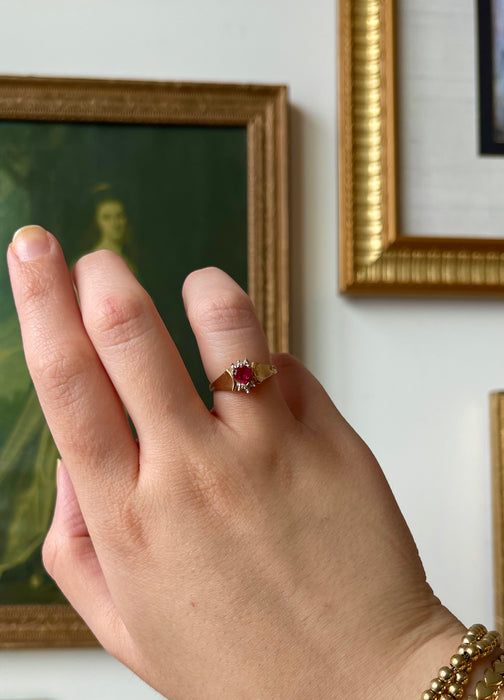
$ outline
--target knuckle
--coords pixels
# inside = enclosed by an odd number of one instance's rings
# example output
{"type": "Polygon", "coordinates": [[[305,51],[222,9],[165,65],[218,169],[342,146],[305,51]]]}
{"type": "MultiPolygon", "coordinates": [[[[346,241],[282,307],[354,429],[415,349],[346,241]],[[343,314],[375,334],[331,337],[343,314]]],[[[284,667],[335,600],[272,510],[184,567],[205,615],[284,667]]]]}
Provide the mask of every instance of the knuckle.
{"type": "Polygon", "coordinates": [[[145,320],[147,316],[147,303],[139,294],[118,294],[105,296],[84,318],[85,325],[94,333],[98,335],[101,343],[108,347],[116,349],[124,345],[128,345],[144,335],[147,330],[145,320]]]}
{"type": "Polygon", "coordinates": [[[246,493],[246,479],[243,473],[241,482],[233,474],[232,469],[205,462],[197,462],[187,469],[187,478],[180,481],[177,491],[178,498],[184,508],[188,506],[213,514],[220,520],[229,522],[245,511],[250,500],[246,493]]]}
{"type": "Polygon", "coordinates": [[[282,369],[288,370],[289,369],[299,367],[300,363],[294,356],[289,353],[282,352],[280,353],[272,353],[272,361],[279,370],[282,369]]]}
{"type": "Polygon", "coordinates": [[[124,532],[128,533],[128,541],[130,545],[134,547],[135,551],[147,552],[150,547],[150,541],[149,528],[147,524],[146,514],[137,507],[130,503],[126,503],[121,509],[118,520],[120,524],[120,532],[124,532]]]}
{"type": "Polygon", "coordinates": [[[192,318],[202,330],[210,334],[217,332],[224,332],[232,330],[240,330],[254,328],[257,324],[256,316],[251,301],[247,295],[234,292],[209,299],[205,298],[196,303],[191,314],[192,318]]]}
{"type": "Polygon", "coordinates": [[[81,398],[89,368],[90,360],[86,353],[70,353],[66,354],[56,351],[46,351],[33,357],[30,364],[35,382],[47,401],[55,408],[69,408],[81,398]]]}
{"type": "Polygon", "coordinates": [[[38,304],[44,301],[50,292],[53,285],[53,277],[44,269],[36,265],[31,265],[23,280],[23,284],[20,289],[21,301],[22,304],[30,305],[35,303],[38,304]]]}
{"type": "Polygon", "coordinates": [[[107,538],[111,539],[120,549],[124,554],[132,552],[134,556],[138,556],[138,552],[147,552],[151,548],[152,542],[151,511],[154,507],[152,503],[147,503],[142,499],[138,498],[136,490],[132,488],[126,490],[122,496],[116,500],[104,522],[104,530],[107,534],[107,538]]]}

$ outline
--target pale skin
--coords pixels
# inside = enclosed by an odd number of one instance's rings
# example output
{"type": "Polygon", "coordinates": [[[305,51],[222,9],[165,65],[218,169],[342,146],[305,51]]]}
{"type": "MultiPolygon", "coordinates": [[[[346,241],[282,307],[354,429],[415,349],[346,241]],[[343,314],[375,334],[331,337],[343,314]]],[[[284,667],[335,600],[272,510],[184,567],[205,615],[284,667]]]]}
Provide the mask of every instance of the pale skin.
{"type": "Polygon", "coordinates": [[[339,698],[415,700],[456,650],[465,628],[438,600],[429,587],[412,538],[374,456],[339,413],[317,380],[292,355],[271,355],[249,298],[228,275],[212,267],[192,273],[184,283],[182,299],[210,382],[233,362],[244,359],[277,364],[278,374],[246,394],[216,392],[212,413],[202,403],[152,302],[120,257],[105,249],[81,258],[70,275],[56,238],[34,225],[18,232],[7,254],[28,366],[62,459],[54,520],[44,546],[44,566],[107,650],[170,700],[334,700],[339,698]],[[138,443],[130,431],[123,403],[137,428],[138,443]]]}

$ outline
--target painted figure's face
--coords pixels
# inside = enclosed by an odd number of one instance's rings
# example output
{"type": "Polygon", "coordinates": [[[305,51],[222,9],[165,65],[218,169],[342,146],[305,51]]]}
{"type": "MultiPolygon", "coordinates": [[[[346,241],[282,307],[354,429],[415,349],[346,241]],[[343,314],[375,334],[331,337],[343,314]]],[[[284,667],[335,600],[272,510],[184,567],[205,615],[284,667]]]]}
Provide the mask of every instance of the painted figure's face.
{"type": "Polygon", "coordinates": [[[127,220],[123,205],[120,201],[114,200],[102,202],[98,207],[96,214],[96,220],[98,228],[101,234],[108,239],[119,242],[125,238],[127,220]]]}

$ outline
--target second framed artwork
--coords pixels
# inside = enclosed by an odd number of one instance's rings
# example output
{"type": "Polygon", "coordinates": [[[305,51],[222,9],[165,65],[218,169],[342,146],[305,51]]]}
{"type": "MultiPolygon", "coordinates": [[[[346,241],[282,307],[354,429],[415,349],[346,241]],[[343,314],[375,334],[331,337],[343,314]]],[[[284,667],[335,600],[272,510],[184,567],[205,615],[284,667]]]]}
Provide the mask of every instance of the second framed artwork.
{"type": "MultiPolygon", "coordinates": [[[[480,152],[479,122],[483,123],[493,81],[496,106],[500,105],[503,67],[499,49],[503,34],[503,0],[479,0],[475,4],[447,0],[441,11],[435,0],[417,3],[412,0],[339,0],[339,65],[340,291],[351,294],[504,294],[504,201],[501,194],[504,186],[504,160],[497,149],[490,155],[480,152]],[[480,93],[478,81],[484,76],[488,90],[480,93]],[[478,52],[478,16],[480,20],[482,53],[478,52]]],[[[499,129],[494,130],[492,138],[499,140],[499,129]]]]}
{"type": "Polygon", "coordinates": [[[477,0],[478,18],[479,81],[480,117],[479,123],[480,129],[480,153],[485,154],[504,155],[504,0],[477,0]]]}
{"type": "MultiPolygon", "coordinates": [[[[41,224],[59,238],[70,265],[84,253],[106,247],[121,254],[152,297],[176,343],[200,394],[209,403],[208,383],[182,306],[181,289],[185,276],[194,269],[211,264],[223,268],[250,293],[273,352],[288,349],[288,265],[287,92],[285,86],[190,84],[97,80],[5,77],[0,78],[0,235],[4,250],[15,230],[29,222],[41,224]]],[[[0,647],[94,644],[93,637],[42,569],[40,550],[54,505],[54,475],[57,453],[44,420],[24,362],[20,336],[3,256],[0,272],[0,647]]]]}

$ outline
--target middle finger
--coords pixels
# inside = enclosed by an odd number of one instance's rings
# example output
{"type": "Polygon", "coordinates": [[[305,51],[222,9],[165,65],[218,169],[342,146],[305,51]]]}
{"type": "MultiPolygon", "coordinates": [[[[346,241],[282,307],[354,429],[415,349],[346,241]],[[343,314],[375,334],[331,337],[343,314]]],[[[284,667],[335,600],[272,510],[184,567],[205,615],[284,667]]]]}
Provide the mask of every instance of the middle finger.
{"type": "Polygon", "coordinates": [[[91,254],[79,260],[74,269],[74,279],[79,294],[82,316],[86,330],[115,388],[122,400],[137,430],[143,463],[153,463],[185,435],[188,426],[194,427],[195,423],[209,421],[208,412],[198,395],[176,347],[150,297],[136,279],[122,258],[111,251],[103,250],[91,254]]]}

